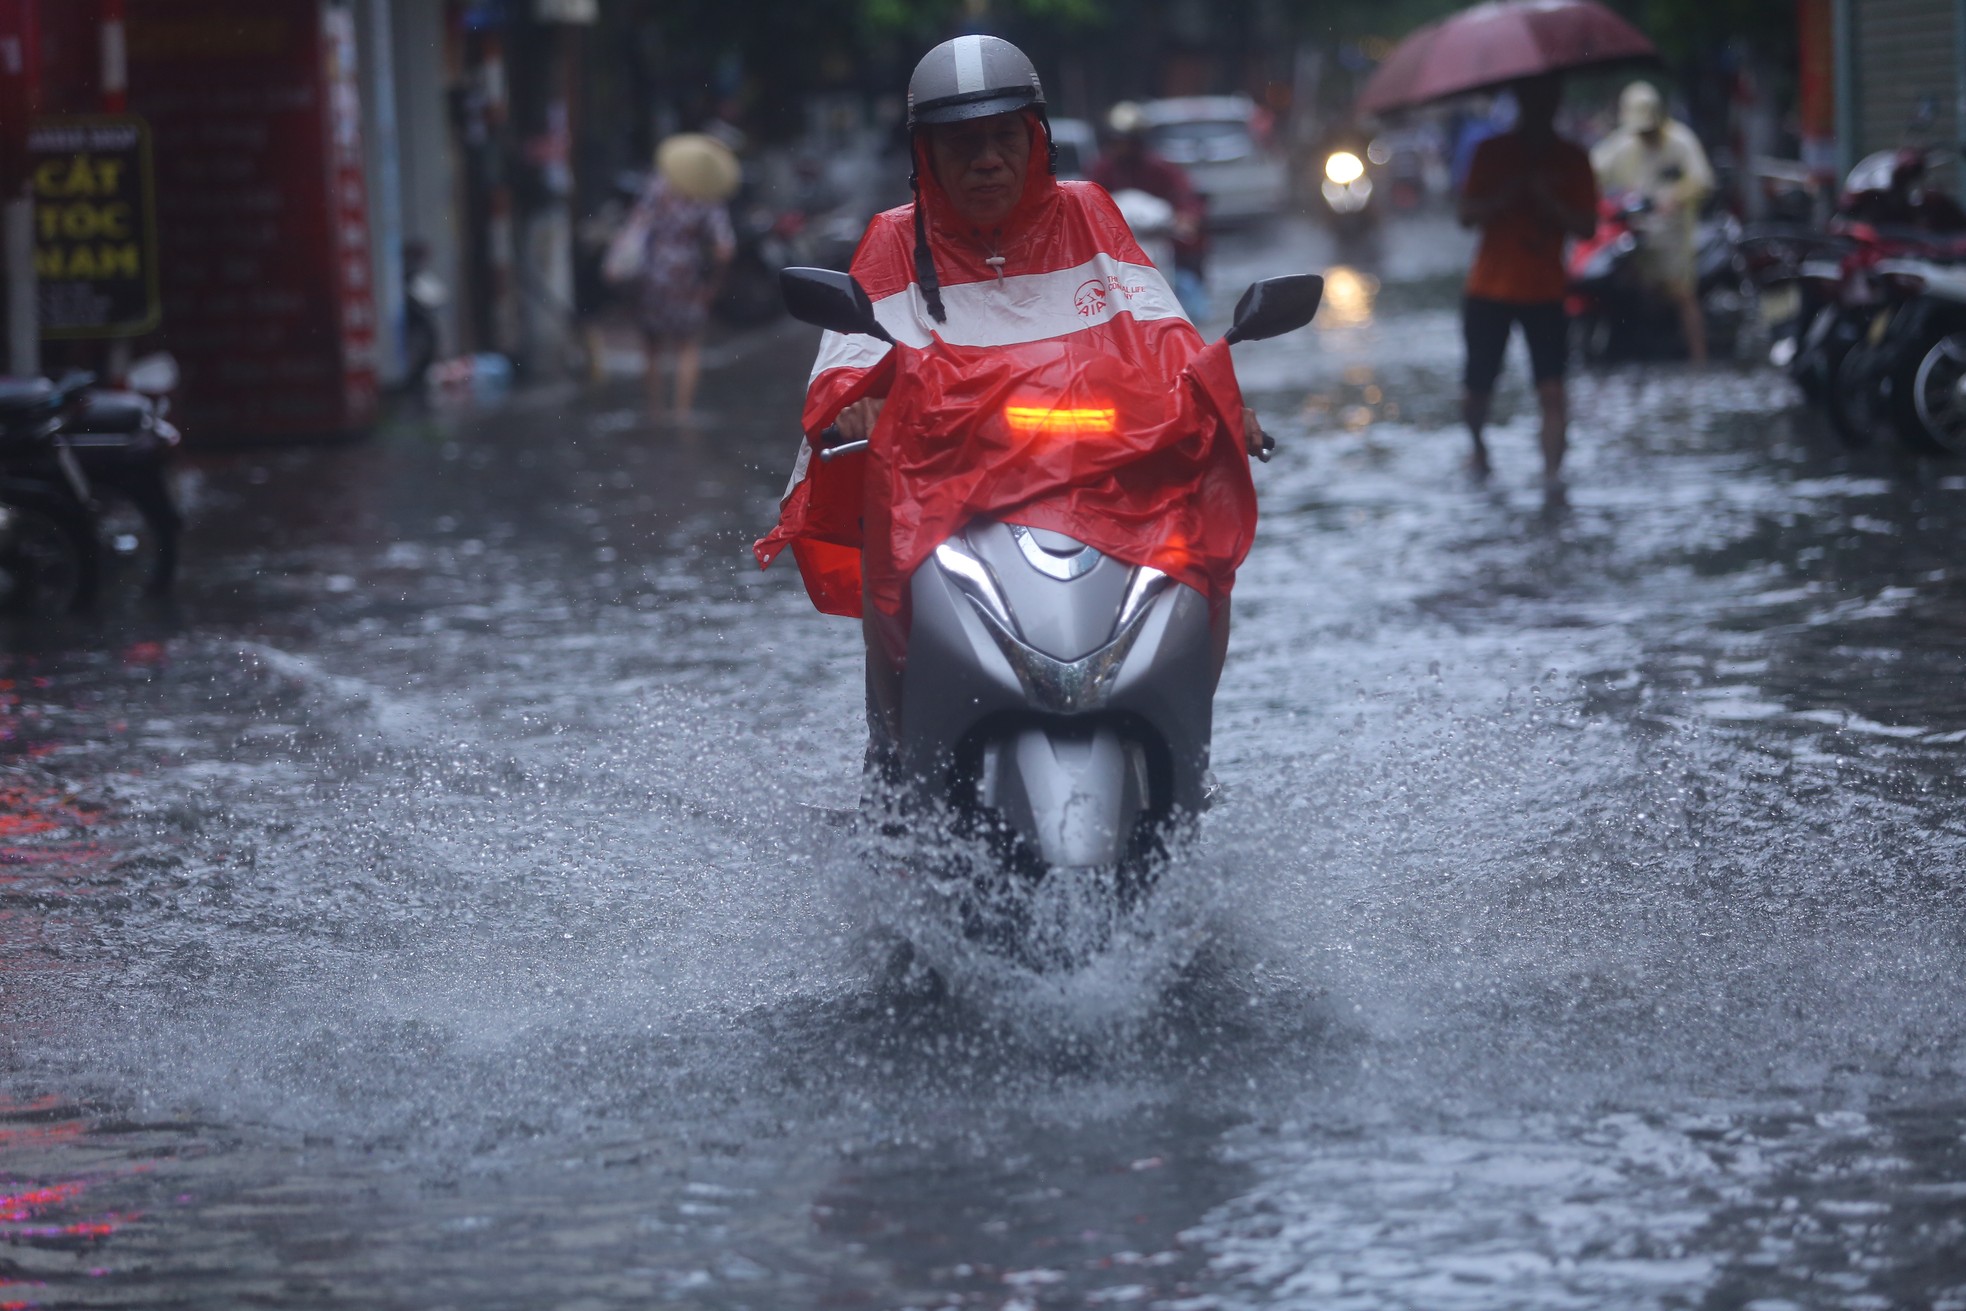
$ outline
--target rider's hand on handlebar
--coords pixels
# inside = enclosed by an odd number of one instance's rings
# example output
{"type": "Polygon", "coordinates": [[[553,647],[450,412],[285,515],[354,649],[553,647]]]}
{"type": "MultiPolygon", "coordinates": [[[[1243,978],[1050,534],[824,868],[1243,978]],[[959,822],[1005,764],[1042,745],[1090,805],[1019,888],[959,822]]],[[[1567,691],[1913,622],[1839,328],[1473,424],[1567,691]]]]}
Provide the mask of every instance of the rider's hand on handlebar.
{"type": "Polygon", "coordinates": [[[1265,432],[1254,410],[1244,406],[1243,413],[1246,449],[1249,455],[1257,460],[1267,462],[1275,448],[1274,440],[1265,432]]]}
{"type": "Polygon", "coordinates": [[[880,411],[881,401],[874,398],[865,398],[843,409],[837,417],[834,426],[837,430],[839,443],[859,441],[867,439],[880,411]]]}

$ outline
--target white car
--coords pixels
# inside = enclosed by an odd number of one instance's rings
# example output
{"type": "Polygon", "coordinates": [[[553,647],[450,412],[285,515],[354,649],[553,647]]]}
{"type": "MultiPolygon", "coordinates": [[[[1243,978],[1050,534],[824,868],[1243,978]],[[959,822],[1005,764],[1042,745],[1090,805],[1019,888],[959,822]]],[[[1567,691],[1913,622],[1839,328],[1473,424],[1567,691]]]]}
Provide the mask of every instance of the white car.
{"type": "Polygon", "coordinates": [[[1255,130],[1256,104],[1246,96],[1194,96],[1147,101],[1141,104],[1150,150],[1185,169],[1194,188],[1207,197],[1209,224],[1230,225],[1260,220],[1281,212],[1288,202],[1288,174],[1283,158],[1260,142],[1255,130]]]}

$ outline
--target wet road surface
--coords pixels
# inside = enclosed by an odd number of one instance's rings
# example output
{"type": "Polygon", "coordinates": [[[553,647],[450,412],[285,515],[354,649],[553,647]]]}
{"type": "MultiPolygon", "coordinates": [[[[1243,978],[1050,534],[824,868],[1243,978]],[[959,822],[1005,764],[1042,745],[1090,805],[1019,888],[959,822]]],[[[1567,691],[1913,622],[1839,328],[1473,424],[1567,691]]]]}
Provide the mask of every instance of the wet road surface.
{"type": "MultiPolygon", "coordinates": [[[[945,994],[891,975],[892,898],[826,818],[854,801],[862,739],[857,628],[812,614],[789,567],[757,574],[747,554],[781,488],[811,334],[789,325],[708,381],[699,433],[643,423],[628,390],[589,400],[536,394],[495,415],[402,424],[362,447],[208,455],[198,464],[186,583],[174,608],[11,632],[0,673],[0,1306],[615,1307],[1966,1307],[1966,470],[1838,449],[1768,373],[1647,368],[1578,379],[1568,487],[1544,489],[1517,356],[1501,400],[1492,483],[1470,483],[1455,421],[1457,235],[1432,223],[1368,271],[1339,268],[1314,331],[1237,349],[1243,380],[1282,448],[1258,476],[1264,522],[1240,581],[1214,761],[1229,793],[1136,932],[1079,976],[1037,979],[988,958],[944,956],[945,994]]],[[[1328,257],[1310,234],[1226,250],[1215,275],[1224,307],[1247,275],[1328,257]]]]}

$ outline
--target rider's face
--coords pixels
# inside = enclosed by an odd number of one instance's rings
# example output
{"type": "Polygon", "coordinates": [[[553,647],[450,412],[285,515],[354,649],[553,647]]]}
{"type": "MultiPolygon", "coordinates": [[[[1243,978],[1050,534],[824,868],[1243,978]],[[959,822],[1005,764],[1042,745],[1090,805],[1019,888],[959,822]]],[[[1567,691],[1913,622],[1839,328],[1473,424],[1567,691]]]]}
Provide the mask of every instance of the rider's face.
{"type": "Polygon", "coordinates": [[[1022,113],[1011,112],[963,122],[933,125],[928,128],[929,158],[935,177],[960,214],[971,223],[986,224],[1000,220],[1014,208],[1021,196],[1031,152],[1031,133],[1022,113]]]}

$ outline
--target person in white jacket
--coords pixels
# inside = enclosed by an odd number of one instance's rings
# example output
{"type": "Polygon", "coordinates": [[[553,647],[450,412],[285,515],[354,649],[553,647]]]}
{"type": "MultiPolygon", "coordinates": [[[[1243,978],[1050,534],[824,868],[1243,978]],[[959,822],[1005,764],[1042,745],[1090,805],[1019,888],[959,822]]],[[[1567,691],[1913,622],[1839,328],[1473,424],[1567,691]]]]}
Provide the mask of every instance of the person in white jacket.
{"type": "Polygon", "coordinates": [[[1676,306],[1691,360],[1704,364],[1707,354],[1704,323],[1697,296],[1696,225],[1699,208],[1714,187],[1714,174],[1695,132],[1666,115],[1659,91],[1641,80],[1626,87],[1620,98],[1619,126],[1591,150],[1591,161],[1603,194],[1637,192],[1652,203],[1645,220],[1645,243],[1641,253],[1641,268],[1649,284],[1676,306]]]}

